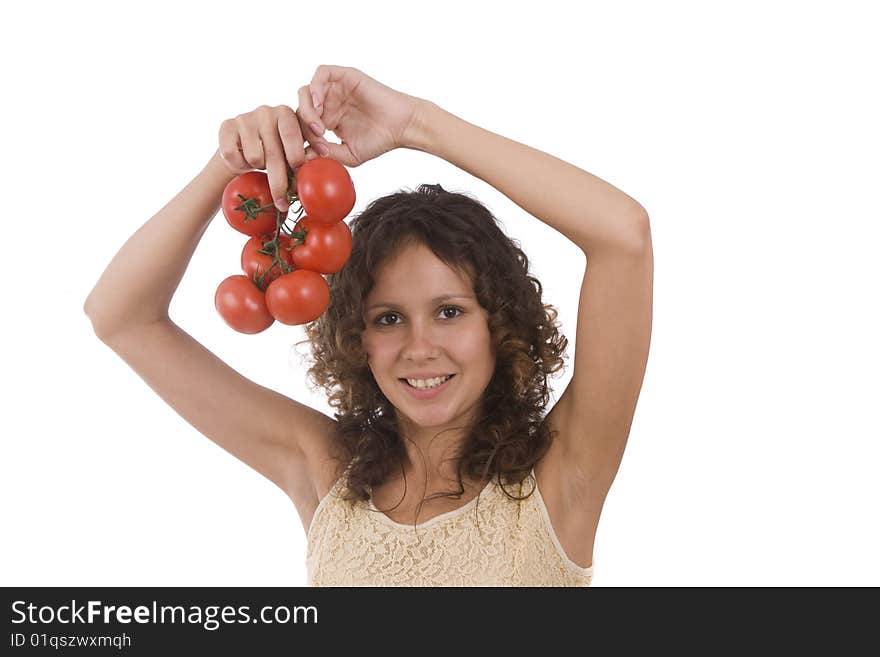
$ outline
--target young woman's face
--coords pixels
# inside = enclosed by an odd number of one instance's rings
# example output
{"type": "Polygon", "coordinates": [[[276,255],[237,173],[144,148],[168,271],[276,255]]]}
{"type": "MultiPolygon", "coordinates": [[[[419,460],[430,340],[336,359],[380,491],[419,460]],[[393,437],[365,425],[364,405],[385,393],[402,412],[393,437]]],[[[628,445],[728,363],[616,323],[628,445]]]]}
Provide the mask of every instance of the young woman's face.
{"type": "Polygon", "coordinates": [[[380,389],[397,410],[404,425],[408,422],[418,427],[439,430],[443,428],[467,426],[494,372],[495,357],[492,351],[486,311],[479,305],[468,277],[460,274],[442,262],[424,244],[406,246],[378,270],[374,286],[364,302],[364,320],[366,327],[361,339],[372,373],[380,389]],[[449,376],[453,376],[444,382],[437,381],[449,376]]]}

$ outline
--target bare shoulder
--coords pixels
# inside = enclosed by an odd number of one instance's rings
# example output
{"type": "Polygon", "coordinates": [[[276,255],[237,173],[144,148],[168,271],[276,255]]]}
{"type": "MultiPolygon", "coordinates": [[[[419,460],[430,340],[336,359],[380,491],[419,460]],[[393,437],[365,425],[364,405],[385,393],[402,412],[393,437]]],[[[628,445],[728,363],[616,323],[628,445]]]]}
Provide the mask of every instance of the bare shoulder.
{"type": "Polygon", "coordinates": [[[108,330],[95,326],[99,337],[143,378],[146,383],[183,418],[210,440],[276,484],[294,503],[304,523],[310,520],[318,501],[331,487],[339,470],[336,434],[337,422],[324,413],[244,377],[169,319],[108,330]]]}

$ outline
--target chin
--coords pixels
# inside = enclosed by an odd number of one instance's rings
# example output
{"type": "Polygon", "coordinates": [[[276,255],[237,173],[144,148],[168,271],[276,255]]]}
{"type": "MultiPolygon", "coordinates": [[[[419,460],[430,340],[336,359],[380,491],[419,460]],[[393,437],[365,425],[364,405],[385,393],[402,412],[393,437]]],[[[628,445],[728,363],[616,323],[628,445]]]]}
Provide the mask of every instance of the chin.
{"type": "Polygon", "coordinates": [[[454,423],[456,419],[456,414],[446,409],[415,409],[410,405],[403,404],[396,407],[399,411],[408,421],[421,428],[426,429],[441,429],[454,423]]]}
{"type": "Polygon", "coordinates": [[[422,428],[440,428],[451,423],[454,419],[453,414],[444,412],[419,412],[411,413],[404,407],[400,407],[409,421],[422,428]]]}

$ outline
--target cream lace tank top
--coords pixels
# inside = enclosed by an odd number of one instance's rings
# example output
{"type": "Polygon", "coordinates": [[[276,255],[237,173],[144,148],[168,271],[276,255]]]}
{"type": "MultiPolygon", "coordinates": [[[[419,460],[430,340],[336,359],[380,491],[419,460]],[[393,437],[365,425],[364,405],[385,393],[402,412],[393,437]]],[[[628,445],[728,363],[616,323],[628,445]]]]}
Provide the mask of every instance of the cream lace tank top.
{"type": "Polygon", "coordinates": [[[405,525],[395,522],[369,502],[343,500],[340,496],[345,475],[339,478],[317,507],[307,533],[306,565],[309,585],[320,587],[344,586],[351,587],[387,586],[453,587],[475,586],[496,587],[577,587],[591,585],[593,567],[583,568],[571,561],[564,552],[555,533],[533,471],[521,485],[507,487],[511,494],[522,496],[534,486],[534,493],[522,501],[511,499],[495,481],[491,481],[478,496],[462,507],[437,516],[417,525],[405,525]]]}

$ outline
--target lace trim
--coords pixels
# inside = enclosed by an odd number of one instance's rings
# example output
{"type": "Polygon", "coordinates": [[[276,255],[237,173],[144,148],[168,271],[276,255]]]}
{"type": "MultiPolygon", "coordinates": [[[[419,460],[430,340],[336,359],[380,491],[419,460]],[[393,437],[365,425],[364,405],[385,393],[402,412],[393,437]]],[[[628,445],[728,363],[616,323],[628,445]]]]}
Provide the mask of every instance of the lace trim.
{"type": "Polygon", "coordinates": [[[321,513],[328,503],[333,494],[341,483],[343,478],[344,477],[339,477],[331,487],[330,491],[320,500],[313,514],[306,536],[308,542],[311,542],[312,538],[312,531],[321,513]]]}
{"type": "Polygon", "coordinates": [[[374,504],[372,498],[369,501],[369,509],[374,512],[376,517],[381,521],[398,528],[409,530],[419,530],[428,528],[445,520],[450,520],[468,511],[476,504],[478,499],[485,495],[494,482],[490,480],[479,494],[463,506],[438,515],[422,523],[414,525],[410,524],[403,524],[393,520],[383,512],[377,509],[374,504]]]}
{"type": "MultiPolygon", "coordinates": [[[[535,494],[547,532],[550,536],[554,546],[565,567],[576,575],[593,577],[594,569],[594,563],[587,567],[580,566],[569,557],[562,546],[552,523],[543,497],[540,492],[536,476],[533,468],[530,473],[535,485],[535,494]]],[[[471,509],[487,492],[496,483],[491,480],[478,495],[460,508],[446,512],[415,526],[416,529],[425,529],[446,520],[451,520],[471,509]]],[[[312,542],[312,530],[316,522],[329,501],[341,486],[345,475],[336,480],[330,490],[319,502],[313,515],[307,534],[307,541],[312,542]]],[[[404,525],[393,520],[374,506],[372,499],[369,499],[369,508],[374,512],[374,516],[388,525],[402,530],[412,530],[414,525],[404,525]]]]}
{"type": "MultiPolygon", "coordinates": [[[[593,575],[593,564],[587,567],[581,567],[569,558],[562,546],[554,529],[545,503],[538,486],[536,476],[535,479],[535,492],[546,527],[555,547],[565,566],[577,575],[593,575]]],[[[534,478],[534,470],[532,470],[532,475],[534,478]]]]}

